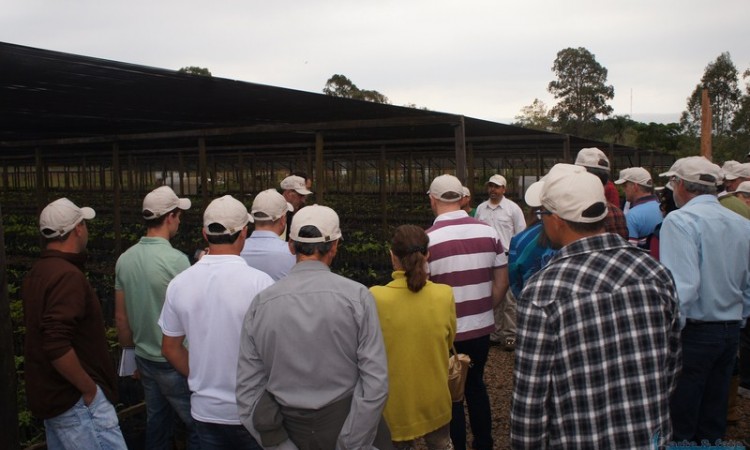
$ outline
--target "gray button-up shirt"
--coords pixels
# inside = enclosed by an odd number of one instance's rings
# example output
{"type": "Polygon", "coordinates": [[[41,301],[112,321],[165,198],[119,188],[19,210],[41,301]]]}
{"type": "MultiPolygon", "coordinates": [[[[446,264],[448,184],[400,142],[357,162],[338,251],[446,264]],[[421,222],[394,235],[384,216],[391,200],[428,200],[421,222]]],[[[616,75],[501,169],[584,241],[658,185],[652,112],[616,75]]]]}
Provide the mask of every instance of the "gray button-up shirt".
{"type": "Polygon", "coordinates": [[[243,324],[237,375],[237,399],[242,422],[250,428],[254,408],[264,390],[268,390],[282,406],[306,409],[319,409],[348,396],[353,396],[350,411],[339,436],[339,447],[344,448],[370,448],[374,439],[388,392],[387,363],[383,340],[374,299],[365,286],[332,273],[326,264],[316,261],[305,261],[295,265],[289,274],[256,296],[243,324]]]}

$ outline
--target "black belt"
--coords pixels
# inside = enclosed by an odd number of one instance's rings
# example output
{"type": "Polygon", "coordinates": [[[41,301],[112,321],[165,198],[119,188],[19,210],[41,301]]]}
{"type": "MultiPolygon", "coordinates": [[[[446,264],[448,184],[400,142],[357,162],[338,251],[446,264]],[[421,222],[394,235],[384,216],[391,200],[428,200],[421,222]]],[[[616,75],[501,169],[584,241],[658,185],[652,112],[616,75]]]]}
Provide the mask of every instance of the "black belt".
{"type": "Polygon", "coordinates": [[[692,325],[719,325],[732,326],[741,324],[741,320],[729,321],[705,321],[694,319],[687,318],[685,323],[692,325]]]}

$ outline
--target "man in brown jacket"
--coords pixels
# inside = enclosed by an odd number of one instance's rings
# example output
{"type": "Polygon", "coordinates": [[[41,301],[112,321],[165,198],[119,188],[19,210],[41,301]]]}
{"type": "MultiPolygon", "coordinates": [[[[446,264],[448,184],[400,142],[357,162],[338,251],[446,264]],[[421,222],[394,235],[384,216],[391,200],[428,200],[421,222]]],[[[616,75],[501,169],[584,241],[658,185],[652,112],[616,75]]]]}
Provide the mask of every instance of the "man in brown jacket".
{"type": "Polygon", "coordinates": [[[94,219],[95,211],[88,207],[79,208],[65,197],[48,204],[41,213],[39,221],[40,231],[46,240],[46,247],[23,281],[22,292],[26,330],[25,347],[25,364],[26,388],[29,407],[33,414],[44,420],[48,448],[79,449],[126,449],[113,403],[116,399],[116,375],[107,347],[103,317],[99,301],[83,270],[88,233],[85,220],[94,219]]]}

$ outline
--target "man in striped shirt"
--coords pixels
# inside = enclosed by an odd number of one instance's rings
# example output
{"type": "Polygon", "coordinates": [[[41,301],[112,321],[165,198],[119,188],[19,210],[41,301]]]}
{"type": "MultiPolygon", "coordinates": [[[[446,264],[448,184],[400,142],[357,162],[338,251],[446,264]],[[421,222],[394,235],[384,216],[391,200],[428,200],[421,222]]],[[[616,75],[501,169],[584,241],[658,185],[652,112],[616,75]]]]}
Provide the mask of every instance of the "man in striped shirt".
{"type": "MultiPolygon", "coordinates": [[[[428,192],[432,209],[436,216],[433,226],[426,231],[430,239],[429,250],[429,265],[432,282],[452,285],[456,303],[457,327],[455,346],[458,352],[468,354],[472,361],[467,378],[465,396],[469,411],[473,440],[472,447],[476,449],[491,449],[493,445],[491,412],[489,399],[483,379],[484,369],[489,349],[489,336],[494,330],[493,304],[498,304],[505,295],[508,287],[507,257],[496,231],[490,226],[471,217],[459,207],[463,195],[461,182],[453,175],[441,175],[434,179],[428,192]]],[[[456,450],[466,449],[466,428],[463,402],[453,404],[453,418],[451,422],[451,437],[456,450]]]]}

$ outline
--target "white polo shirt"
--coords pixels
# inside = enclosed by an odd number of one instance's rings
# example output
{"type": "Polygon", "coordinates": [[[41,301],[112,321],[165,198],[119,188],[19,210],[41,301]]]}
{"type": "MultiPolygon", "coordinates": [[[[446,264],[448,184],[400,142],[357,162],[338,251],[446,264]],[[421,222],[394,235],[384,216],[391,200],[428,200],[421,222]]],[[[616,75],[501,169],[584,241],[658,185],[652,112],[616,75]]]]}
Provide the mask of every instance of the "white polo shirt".
{"type": "Polygon", "coordinates": [[[189,372],[188,382],[191,392],[191,414],[194,419],[204,422],[231,425],[240,425],[235,393],[240,334],[244,317],[255,296],[273,283],[271,277],[262,271],[249,267],[241,257],[233,255],[209,255],[200,259],[197,263],[176,276],[169,284],[163,309],[158,322],[164,335],[174,337],[185,336],[189,344],[189,372]]]}

